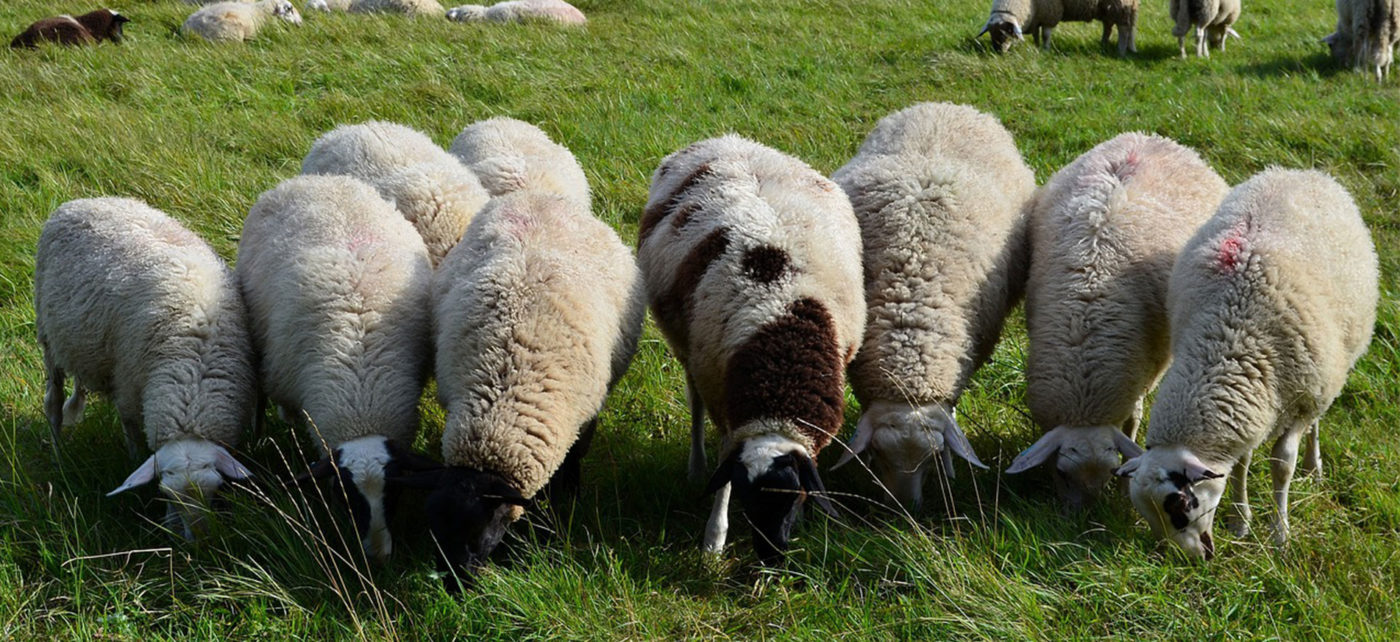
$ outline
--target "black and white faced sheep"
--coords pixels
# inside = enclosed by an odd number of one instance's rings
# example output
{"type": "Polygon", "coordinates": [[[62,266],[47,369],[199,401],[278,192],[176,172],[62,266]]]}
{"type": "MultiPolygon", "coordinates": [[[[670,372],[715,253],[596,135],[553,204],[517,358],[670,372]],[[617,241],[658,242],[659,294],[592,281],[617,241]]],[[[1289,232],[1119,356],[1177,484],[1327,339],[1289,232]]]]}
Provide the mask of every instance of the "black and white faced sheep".
{"type": "Polygon", "coordinates": [[[953,453],[984,469],[955,420],[954,408],[974,372],[986,361],[998,341],[1005,317],[1024,291],[1027,257],[1023,207],[1035,189],[1034,175],[1022,159],[1009,132],[993,117],[966,106],[925,102],[883,118],[865,140],[857,156],[832,176],[849,196],[861,226],[867,315],[863,345],[850,369],[851,385],[864,410],[842,464],[869,447],[874,454],[872,466],[888,493],[911,511],[921,504],[923,479],[941,457],[945,473],[953,476],[953,453]]]}
{"type": "Polygon", "coordinates": [[[258,197],[245,222],[239,246],[237,272],[247,304],[260,363],[264,393],[287,414],[302,421],[325,458],[313,466],[308,477],[335,476],[347,497],[367,554],[378,559],[389,555],[393,547],[388,527],[394,487],[386,481],[400,466],[417,465],[404,456],[419,426],[418,404],[430,366],[429,288],[432,269],[426,248],[412,225],[365,183],[345,176],[303,176],[290,179],[258,197]]]}
{"type": "Polygon", "coordinates": [[[1067,509],[1079,508],[1095,499],[1121,460],[1141,453],[1133,438],[1140,420],[1142,399],[1155,383],[1168,362],[1167,282],[1178,253],[1201,223],[1208,219],[1229,188],[1195,152],[1163,137],[1128,132],[1097,146],[1057,173],[1036,195],[1030,214],[1031,263],[1026,295],[1026,317],[1030,346],[1026,370],[1028,403],[1032,418],[1046,433],[1016,458],[1006,472],[1012,475],[1048,463],[1057,492],[1067,509]]]}
{"type": "Polygon", "coordinates": [[[729,496],[736,493],[754,530],[757,555],[767,564],[781,560],[802,505],[809,499],[831,511],[815,462],[818,454],[842,427],[844,399],[844,372],[859,347],[865,323],[859,226],[842,189],[797,159],[732,134],[696,143],[665,158],[653,175],[648,203],[641,217],[638,254],[653,315],[671,347],[686,369],[692,417],[691,477],[704,474],[703,424],[707,412],[723,437],[720,461],[707,489],[717,494],[705,536],[705,550],[720,553],[727,537],[729,496]]]}
{"type": "Polygon", "coordinates": [[[1322,39],[1329,46],[1332,57],[1340,65],[1353,68],[1367,68],[1374,71],[1378,82],[1384,81],[1394,57],[1394,49],[1400,42],[1400,0],[1336,0],[1338,22],[1335,32],[1322,39]]]}
{"type": "Polygon", "coordinates": [[[995,52],[1006,52],[1016,40],[1024,40],[1024,32],[1029,31],[1038,45],[1045,49],[1051,48],[1051,32],[1061,22],[1081,21],[1086,22],[1097,20],[1103,23],[1102,45],[1107,47],[1114,25],[1119,29],[1117,48],[1120,56],[1136,51],[1134,36],[1139,0],[994,0],[988,20],[976,37],[989,33],[995,52]]]}
{"type": "Polygon", "coordinates": [[[119,43],[123,40],[123,25],[131,21],[126,16],[109,9],[101,9],[77,16],[63,15],[42,19],[34,23],[11,41],[11,48],[32,48],[43,42],[51,42],[64,45],[79,45],[94,44],[103,40],[119,43]]]}
{"type": "Polygon", "coordinates": [[[165,522],[191,539],[203,520],[204,505],[227,480],[245,479],[250,473],[227,449],[236,446],[252,420],[256,382],[245,312],[233,274],[206,243],[178,223],[140,201],[116,198],[74,200],[60,206],[45,223],[36,253],[35,280],[36,327],[48,380],[44,404],[57,447],[62,426],[76,423],[81,417],[87,392],[106,394],[117,408],[134,459],[142,440],[154,452],[111,495],[158,479],[161,492],[171,500],[165,522]],[[73,396],[64,402],[64,379],[71,375],[75,381],[73,396]]]}
{"type": "Polygon", "coordinates": [[[1196,40],[1196,56],[1201,57],[1209,57],[1209,49],[1213,46],[1223,54],[1227,36],[1239,37],[1232,27],[1241,14],[1241,0],[1171,0],[1169,13],[1176,23],[1171,33],[1178,38],[1181,58],[1186,58],[1185,37],[1193,32],[1196,40]]]}
{"type": "Polygon", "coordinates": [[[553,498],[574,494],[580,478],[580,463],[587,450],[607,393],[628,367],[637,343],[646,306],[634,257],[609,226],[593,217],[583,202],[554,194],[524,190],[491,200],[432,277],[438,398],[447,413],[442,442],[444,467],[404,476],[402,483],[430,490],[426,507],[439,554],[438,566],[451,590],[483,565],[512,522],[548,483],[553,498]]]}
{"type": "Polygon", "coordinates": [[[1228,478],[1232,497],[1228,526],[1238,535],[1246,533],[1250,516],[1245,482],[1253,450],[1268,440],[1275,440],[1269,458],[1276,507],[1275,542],[1282,546],[1289,534],[1287,502],[1301,439],[1308,437],[1302,472],[1320,474],[1319,421],[1344,386],[1351,367],[1364,354],[1371,339],[1378,301],[1378,261],[1369,232],[1349,194],[1329,176],[1315,171],[1269,169],[1237,186],[1184,248],[1172,271],[1169,296],[1172,360],[1153,404],[1144,454],[1125,463],[1117,473],[1131,477],[1131,501],[1158,537],[1168,538],[1191,555],[1209,559],[1213,554],[1212,524],[1228,478]]]}

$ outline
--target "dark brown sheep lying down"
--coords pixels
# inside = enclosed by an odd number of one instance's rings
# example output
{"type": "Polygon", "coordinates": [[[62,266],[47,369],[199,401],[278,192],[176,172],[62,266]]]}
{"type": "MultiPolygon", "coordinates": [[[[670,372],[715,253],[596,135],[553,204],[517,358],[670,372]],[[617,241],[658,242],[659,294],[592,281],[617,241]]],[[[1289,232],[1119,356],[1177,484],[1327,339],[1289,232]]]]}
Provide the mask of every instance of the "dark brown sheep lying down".
{"type": "Polygon", "coordinates": [[[11,48],[32,48],[45,41],[66,45],[83,45],[92,44],[105,39],[119,43],[122,39],[122,25],[130,20],[127,17],[109,9],[101,9],[78,16],[63,15],[41,19],[34,23],[10,43],[11,48]]]}

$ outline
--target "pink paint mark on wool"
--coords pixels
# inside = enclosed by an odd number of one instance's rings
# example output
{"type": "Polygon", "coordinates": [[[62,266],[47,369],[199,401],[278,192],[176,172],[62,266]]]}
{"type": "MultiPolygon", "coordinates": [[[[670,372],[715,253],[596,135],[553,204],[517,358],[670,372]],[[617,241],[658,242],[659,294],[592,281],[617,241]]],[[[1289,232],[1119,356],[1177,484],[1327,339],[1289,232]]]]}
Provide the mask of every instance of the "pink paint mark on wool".
{"type": "Polygon", "coordinates": [[[377,243],[378,239],[374,236],[366,233],[361,232],[352,235],[347,244],[348,249],[352,252],[357,252],[377,243]]]}
{"type": "Polygon", "coordinates": [[[1246,242],[1242,228],[1236,227],[1229,233],[1221,243],[1216,254],[1216,265],[1218,270],[1223,273],[1228,274],[1235,272],[1241,261],[1246,242]]]}
{"type": "Polygon", "coordinates": [[[1109,169],[1116,177],[1120,182],[1124,182],[1129,178],[1136,173],[1140,164],[1140,157],[1136,149],[1130,151],[1122,160],[1115,162],[1111,162],[1109,169]]]}

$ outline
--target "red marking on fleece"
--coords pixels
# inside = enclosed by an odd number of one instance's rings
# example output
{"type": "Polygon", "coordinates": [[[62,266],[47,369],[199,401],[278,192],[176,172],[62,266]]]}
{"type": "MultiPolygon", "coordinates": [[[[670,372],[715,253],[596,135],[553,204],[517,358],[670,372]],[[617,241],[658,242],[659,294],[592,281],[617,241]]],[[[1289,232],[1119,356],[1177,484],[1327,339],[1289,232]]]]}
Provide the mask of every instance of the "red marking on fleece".
{"type": "Polygon", "coordinates": [[[1136,172],[1141,160],[1136,149],[1128,151],[1128,155],[1119,162],[1111,163],[1109,169],[1116,176],[1120,182],[1124,182],[1136,172]]]}
{"type": "Polygon", "coordinates": [[[1228,274],[1234,272],[1241,261],[1241,254],[1244,249],[1246,242],[1243,228],[1236,227],[1222,240],[1216,255],[1217,268],[1220,272],[1228,274]]]}
{"type": "Polygon", "coordinates": [[[376,243],[378,239],[372,235],[361,232],[353,235],[349,240],[347,246],[351,252],[356,252],[376,243]]]}

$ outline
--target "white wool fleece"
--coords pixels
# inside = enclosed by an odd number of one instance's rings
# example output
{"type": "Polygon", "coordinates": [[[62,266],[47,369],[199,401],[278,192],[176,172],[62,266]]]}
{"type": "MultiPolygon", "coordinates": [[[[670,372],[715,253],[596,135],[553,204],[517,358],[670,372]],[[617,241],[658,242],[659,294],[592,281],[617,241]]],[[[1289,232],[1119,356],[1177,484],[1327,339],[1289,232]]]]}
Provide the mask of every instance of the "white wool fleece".
{"type": "Polygon", "coordinates": [[[553,141],[538,127],[516,119],[497,117],[474,123],[462,131],[452,142],[449,151],[474,172],[493,197],[517,191],[532,190],[555,193],[576,199],[587,205],[590,199],[587,179],[577,160],[567,148],[553,141]]]}

